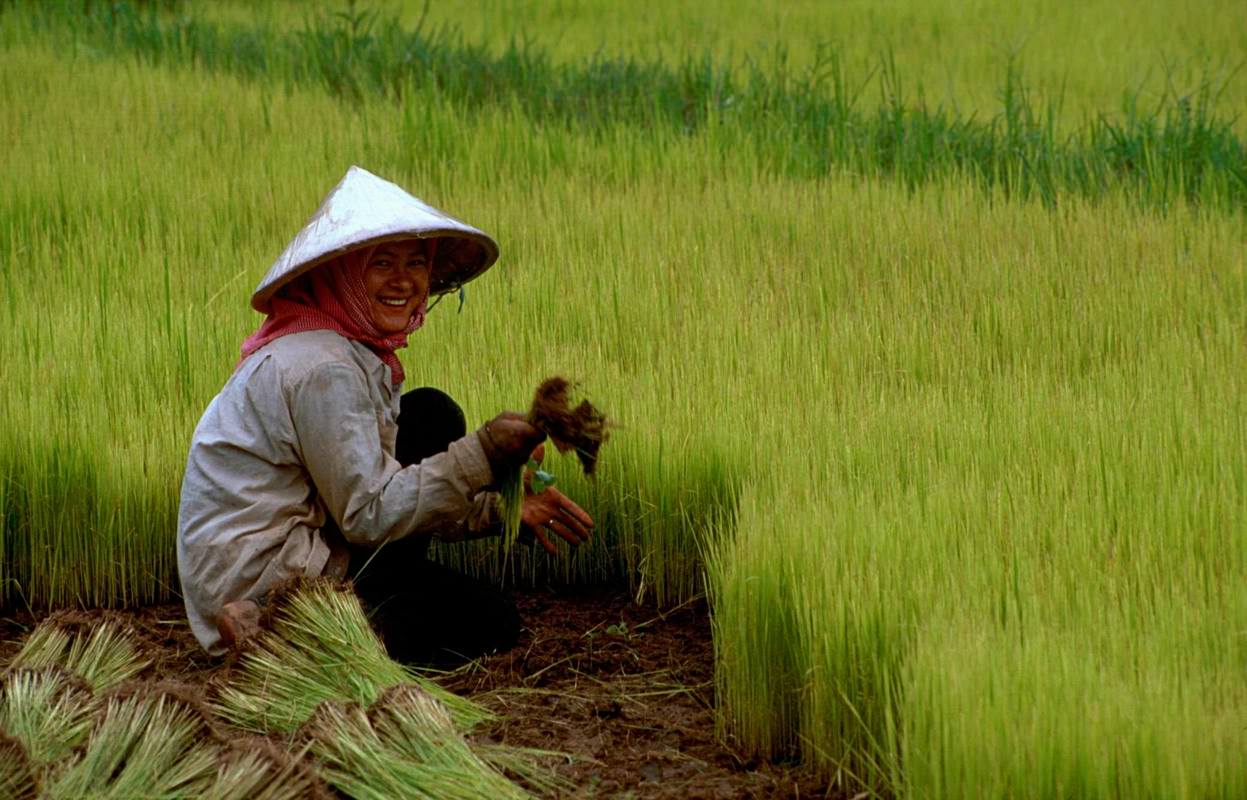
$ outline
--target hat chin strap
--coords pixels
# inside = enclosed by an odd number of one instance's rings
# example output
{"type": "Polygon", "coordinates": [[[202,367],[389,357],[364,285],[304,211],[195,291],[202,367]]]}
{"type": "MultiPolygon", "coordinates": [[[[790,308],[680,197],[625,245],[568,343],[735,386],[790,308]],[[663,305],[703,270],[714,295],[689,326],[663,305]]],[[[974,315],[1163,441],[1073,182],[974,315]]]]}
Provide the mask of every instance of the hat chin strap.
{"type": "Polygon", "coordinates": [[[436,299],[426,308],[426,314],[434,309],[447,296],[453,292],[457,292],[459,296],[459,306],[457,312],[461,314],[466,301],[466,285],[455,285],[449,290],[438,295],[436,299]]]}

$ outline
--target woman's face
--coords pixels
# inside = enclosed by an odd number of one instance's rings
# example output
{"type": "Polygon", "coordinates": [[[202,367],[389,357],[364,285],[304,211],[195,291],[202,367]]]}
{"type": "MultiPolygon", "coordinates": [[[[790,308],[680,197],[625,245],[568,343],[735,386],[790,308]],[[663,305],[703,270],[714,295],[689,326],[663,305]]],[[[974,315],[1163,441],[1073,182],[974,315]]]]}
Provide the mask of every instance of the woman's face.
{"type": "Polygon", "coordinates": [[[403,333],[407,328],[412,316],[428,291],[430,272],[424,241],[414,239],[383,243],[376,248],[370,257],[364,273],[365,289],[369,298],[372,320],[381,333],[387,335],[403,333]]]}

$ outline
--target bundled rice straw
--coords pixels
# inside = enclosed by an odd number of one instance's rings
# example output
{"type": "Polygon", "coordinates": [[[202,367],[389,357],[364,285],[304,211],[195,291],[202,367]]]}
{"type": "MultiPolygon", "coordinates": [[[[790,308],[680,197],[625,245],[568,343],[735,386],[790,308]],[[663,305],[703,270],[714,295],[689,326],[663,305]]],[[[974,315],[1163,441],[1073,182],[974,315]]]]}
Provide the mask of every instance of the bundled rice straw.
{"type": "MultiPolygon", "coordinates": [[[[572,409],[569,399],[572,383],[563,377],[555,376],[543,381],[536,390],[527,421],[545,433],[560,453],[575,452],[586,475],[594,475],[600,448],[609,436],[607,417],[586,399],[572,409]]],[[[524,491],[522,467],[510,475],[504,476],[500,486],[500,509],[504,524],[503,547],[508,551],[519,538],[524,491]]]]}
{"type": "Polygon", "coordinates": [[[316,712],[304,732],[310,739],[312,753],[320,760],[325,778],[343,793],[360,800],[400,797],[454,800],[508,800],[531,796],[479,757],[457,731],[443,705],[418,686],[408,685],[387,690],[367,712],[360,704],[325,702],[316,712]]]}
{"type": "Polygon", "coordinates": [[[164,692],[153,692],[148,694],[116,695],[103,699],[99,720],[81,754],[68,764],[44,789],[47,798],[113,798],[197,796],[209,785],[216,773],[216,749],[210,741],[211,731],[201,713],[175,696],[164,692]]]}
{"type": "Polygon", "coordinates": [[[234,800],[241,797],[250,800],[328,800],[330,794],[322,782],[303,759],[303,752],[293,755],[278,748],[265,738],[247,737],[232,743],[220,753],[215,780],[199,796],[199,800],[234,800]]]}
{"type": "Polygon", "coordinates": [[[316,707],[326,699],[370,705],[386,688],[405,683],[415,683],[445,704],[459,730],[469,729],[490,716],[482,707],[443,689],[390,658],[377,634],[373,631],[358,597],[347,587],[326,579],[311,579],[294,585],[270,603],[271,629],[256,638],[254,646],[244,653],[219,701],[219,712],[230,722],[245,729],[263,733],[292,731],[311,716],[316,707]]]}
{"type": "Polygon", "coordinates": [[[32,632],[11,664],[13,668],[38,669],[48,667],[59,667],[79,677],[94,691],[106,690],[132,678],[146,668],[150,662],[142,657],[128,632],[114,622],[79,621],[71,614],[59,614],[48,618],[32,632]]]}
{"type": "Polygon", "coordinates": [[[58,668],[46,668],[41,670],[16,669],[5,674],[0,689],[0,730],[22,744],[30,761],[41,766],[59,763],[87,740],[93,721],[95,703],[88,689],[75,678],[58,668]]]}

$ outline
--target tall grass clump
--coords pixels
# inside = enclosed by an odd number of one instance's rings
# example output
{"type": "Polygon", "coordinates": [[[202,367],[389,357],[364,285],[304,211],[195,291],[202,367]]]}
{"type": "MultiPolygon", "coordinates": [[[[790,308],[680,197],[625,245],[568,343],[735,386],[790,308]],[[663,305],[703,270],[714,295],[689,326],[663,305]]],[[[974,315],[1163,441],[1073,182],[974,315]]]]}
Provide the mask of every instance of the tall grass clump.
{"type": "Polygon", "coordinates": [[[1224,633],[1246,620],[1241,576],[1247,553],[1236,533],[1247,521],[1247,432],[1239,415],[1244,317],[1238,305],[1246,289],[1240,225],[1179,215],[1133,217],[1119,207],[1052,216],[1037,206],[987,206],[966,194],[940,193],[890,219],[889,204],[858,203],[855,220],[880,232],[878,253],[843,253],[871,295],[839,294],[842,310],[813,337],[775,340],[787,363],[801,363],[811,391],[803,417],[768,415],[755,428],[765,472],[743,484],[735,525],[716,540],[706,560],[713,607],[720,708],[727,731],[756,753],[779,757],[798,750],[848,791],[919,797],[1014,796],[1124,797],[1161,789],[1165,796],[1233,796],[1242,784],[1243,730],[1227,721],[1243,715],[1242,642],[1224,633]],[[816,428],[820,450],[774,446],[810,434],[816,428]]]}

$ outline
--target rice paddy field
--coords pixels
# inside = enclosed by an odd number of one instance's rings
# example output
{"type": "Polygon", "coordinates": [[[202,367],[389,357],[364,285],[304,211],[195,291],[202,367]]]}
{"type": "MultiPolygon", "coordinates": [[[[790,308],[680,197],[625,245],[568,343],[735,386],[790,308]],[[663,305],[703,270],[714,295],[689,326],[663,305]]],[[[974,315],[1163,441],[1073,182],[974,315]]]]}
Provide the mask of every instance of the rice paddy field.
{"type": "MultiPolygon", "coordinates": [[[[174,541],[180,480],[192,429],[260,320],[246,303],[254,284],[348,166],[357,163],[495,235],[504,253],[495,269],[438,307],[402,355],[409,383],[446,389],[478,425],[503,408],[524,408],[541,378],[563,373],[618,421],[593,482],[555,459],[561,486],[599,520],[592,545],[552,558],[521,550],[504,562],[490,544],[439,549],[440,559],[509,584],[611,585],[665,608],[707,595],[713,639],[718,731],[758,760],[802,761],[836,795],[894,797],[1247,797],[1247,119],[1247,29],[1237,2],[1045,3],[689,3],[646,10],[586,0],[353,3],[320,11],[295,3],[36,3],[0,1],[0,588],[5,610],[124,607],[176,600],[174,541]]],[[[338,739],[314,746],[354,796],[387,792],[348,772],[353,753],[338,739]]],[[[165,710],[117,706],[118,726],[165,710]]],[[[367,723],[334,706],[337,730],[367,723]]]]}

